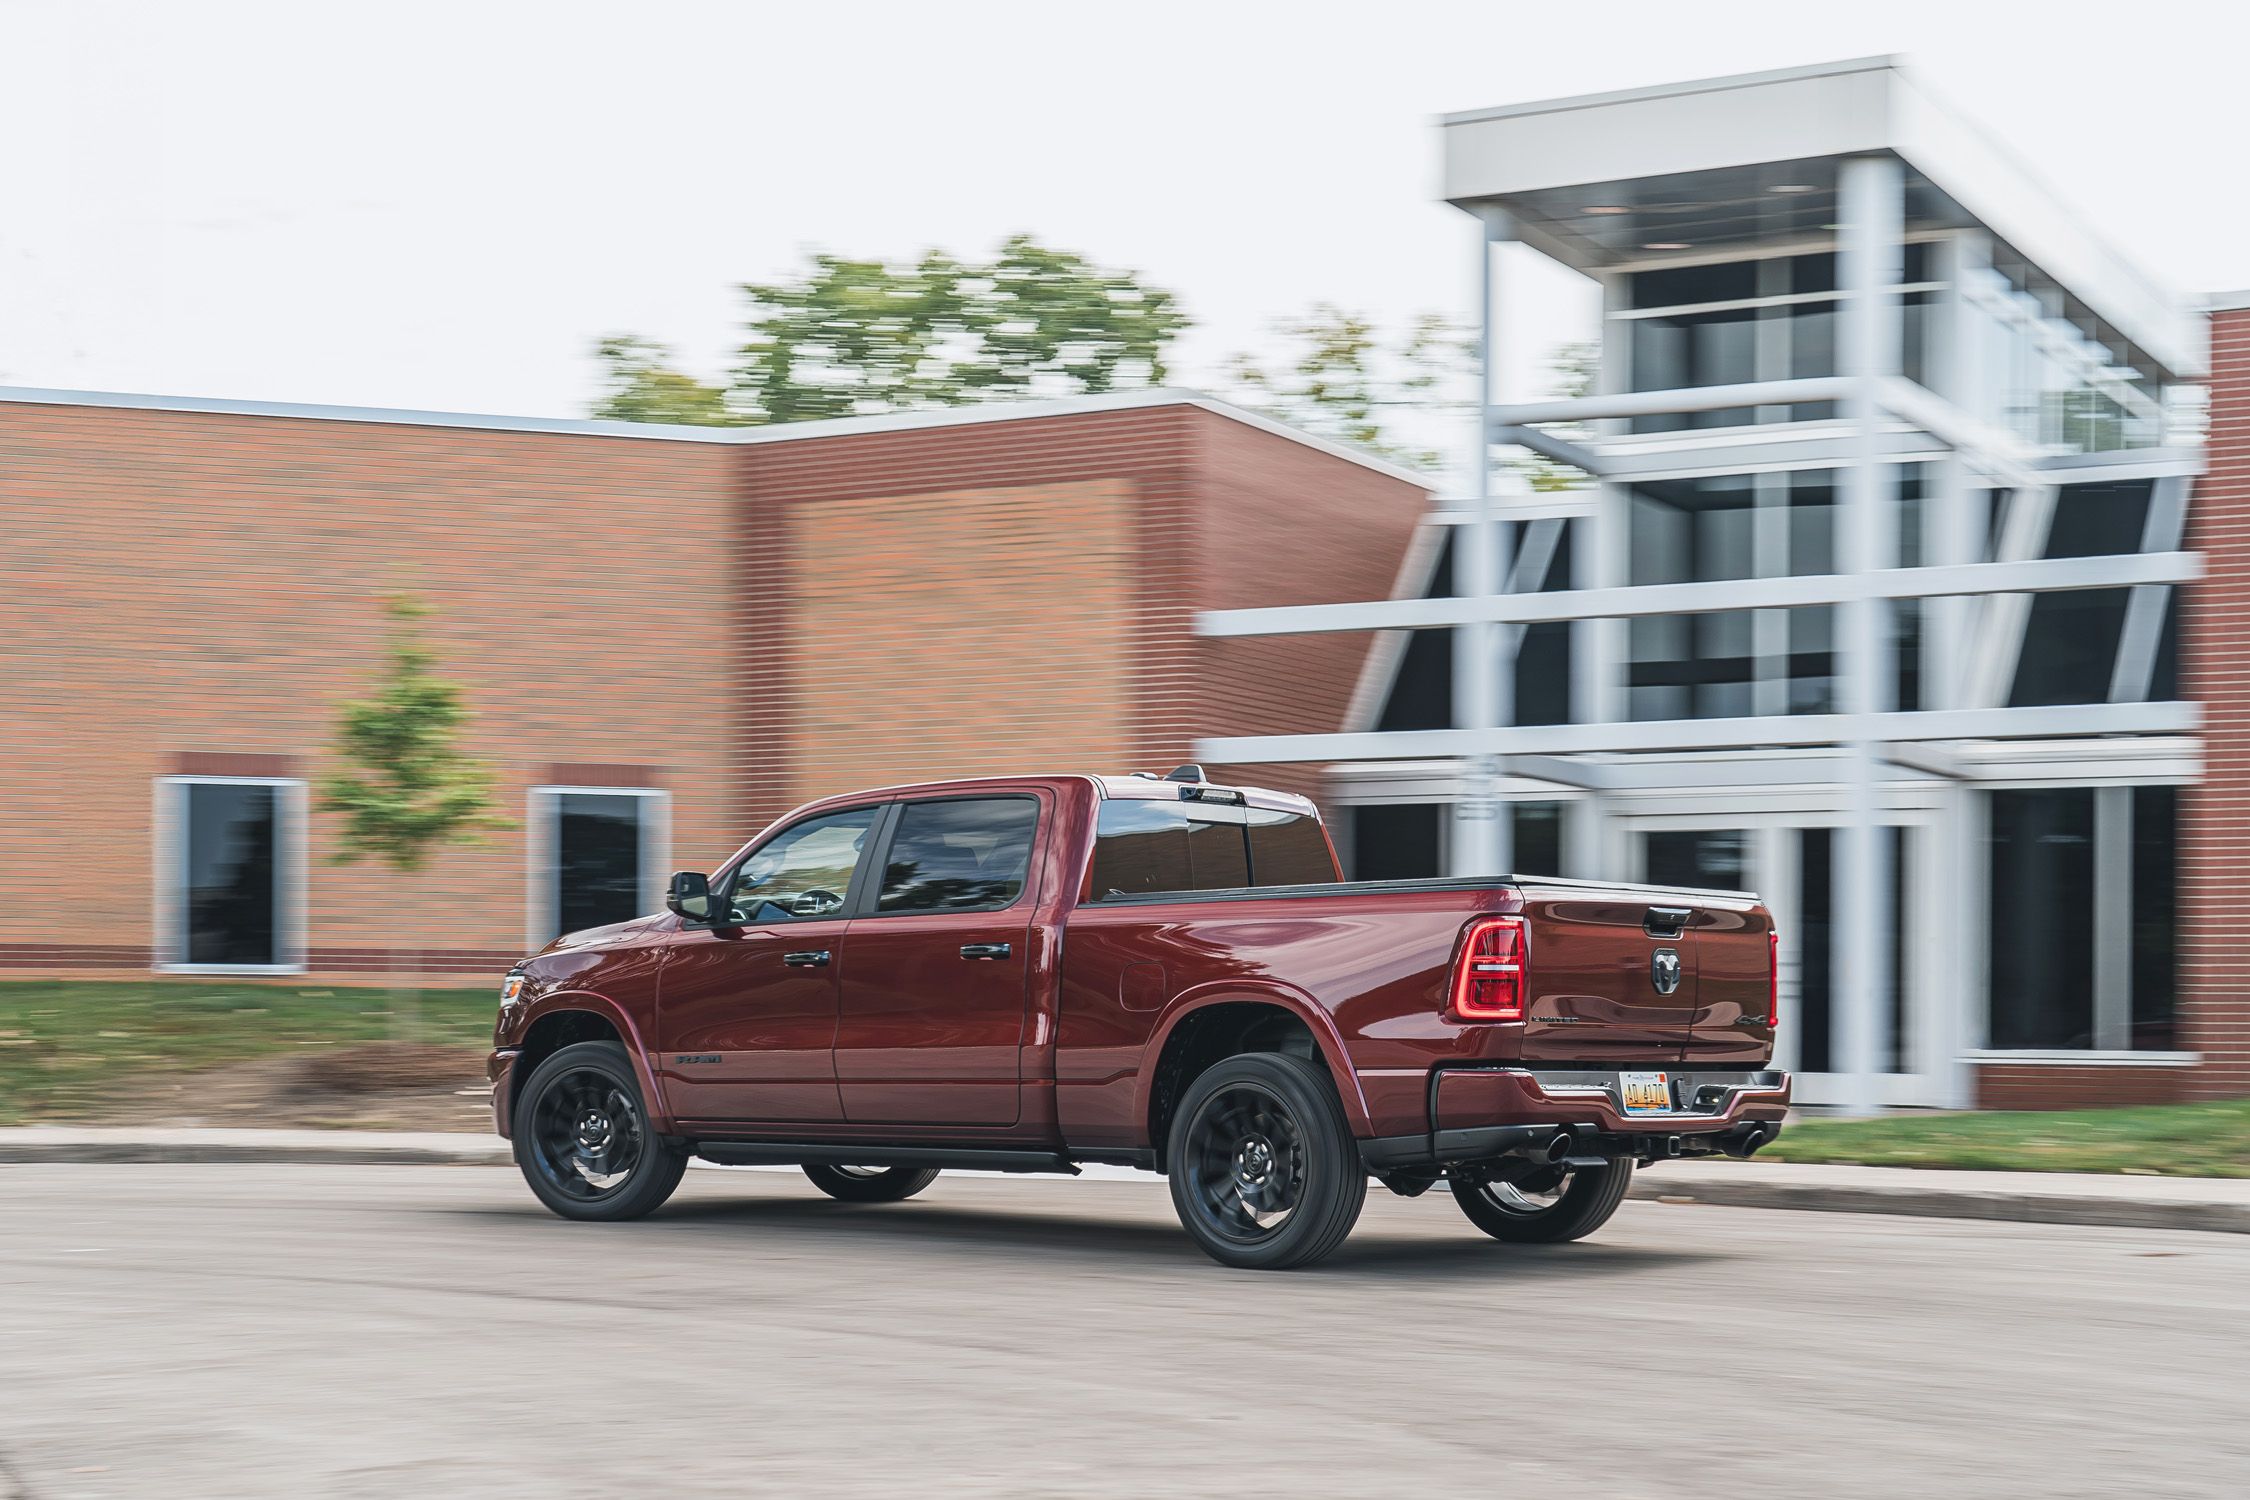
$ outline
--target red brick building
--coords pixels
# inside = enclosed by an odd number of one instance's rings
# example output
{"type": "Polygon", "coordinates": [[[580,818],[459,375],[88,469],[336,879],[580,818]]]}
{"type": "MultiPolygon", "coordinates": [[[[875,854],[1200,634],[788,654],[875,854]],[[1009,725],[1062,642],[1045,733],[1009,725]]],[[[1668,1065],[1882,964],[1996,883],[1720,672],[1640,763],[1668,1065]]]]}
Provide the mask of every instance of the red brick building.
{"type": "MultiPolygon", "coordinates": [[[[1203,735],[1333,730],[1359,680],[1365,637],[1249,642],[1196,637],[1199,610],[1384,595],[1428,499],[1411,474],[1192,394],[1162,391],[974,411],[721,431],[23,392],[0,399],[0,791],[9,811],[0,864],[0,972],[490,972],[560,929],[654,907],[669,868],[712,866],[767,820],[802,800],[862,784],[1030,768],[1168,769],[1203,735]],[[443,853],[415,877],[369,862],[337,866],[335,821],[312,806],[342,702],[365,691],[383,656],[382,594],[404,588],[435,607],[425,631],[474,711],[465,748],[492,763],[513,829],[443,853]]],[[[1316,767],[1254,768],[1247,776],[1313,791],[1316,767]]]]}

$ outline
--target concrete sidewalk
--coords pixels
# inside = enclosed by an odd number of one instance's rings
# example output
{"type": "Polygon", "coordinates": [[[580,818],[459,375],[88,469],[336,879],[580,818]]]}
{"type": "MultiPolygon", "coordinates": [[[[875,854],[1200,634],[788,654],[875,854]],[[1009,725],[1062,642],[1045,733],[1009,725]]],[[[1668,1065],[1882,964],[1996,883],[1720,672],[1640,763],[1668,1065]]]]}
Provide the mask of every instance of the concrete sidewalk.
{"type": "MultiPolygon", "coordinates": [[[[1668,1163],[1637,1175],[1631,1194],[1635,1198],[1760,1208],[1889,1214],[1928,1217],[2250,1233],[2250,1179],[2206,1179],[2087,1174],[1976,1172],[1720,1160],[1668,1163]]],[[[423,1165],[505,1165],[511,1161],[508,1144],[492,1136],[466,1133],[35,1126],[0,1130],[0,1164],[115,1162],[166,1163],[305,1163],[423,1165]]],[[[1084,1178],[1156,1185],[1161,1179],[1125,1168],[1087,1167],[1084,1178]]]]}

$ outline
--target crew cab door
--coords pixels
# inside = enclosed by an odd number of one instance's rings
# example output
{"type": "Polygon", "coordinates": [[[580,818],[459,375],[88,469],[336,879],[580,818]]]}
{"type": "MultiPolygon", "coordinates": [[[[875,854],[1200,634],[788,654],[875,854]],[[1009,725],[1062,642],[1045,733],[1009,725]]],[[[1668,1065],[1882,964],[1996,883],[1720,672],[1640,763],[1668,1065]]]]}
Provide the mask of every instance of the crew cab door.
{"type": "Polygon", "coordinates": [[[866,911],[852,924],[850,961],[844,971],[834,1062],[846,1119],[852,1123],[1006,1126],[1019,1118],[1019,1058],[1026,1037],[1034,840],[1052,805],[1044,794],[1009,794],[926,799],[897,805],[885,822],[885,850],[866,911]]]}
{"type": "Polygon", "coordinates": [[[851,905],[869,876],[867,859],[884,808],[879,805],[814,816],[782,829],[750,853],[712,893],[721,921],[682,928],[671,948],[659,980],[657,1074],[675,1117],[683,1121],[836,1123],[844,1119],[833,1053],[851,905]]]}

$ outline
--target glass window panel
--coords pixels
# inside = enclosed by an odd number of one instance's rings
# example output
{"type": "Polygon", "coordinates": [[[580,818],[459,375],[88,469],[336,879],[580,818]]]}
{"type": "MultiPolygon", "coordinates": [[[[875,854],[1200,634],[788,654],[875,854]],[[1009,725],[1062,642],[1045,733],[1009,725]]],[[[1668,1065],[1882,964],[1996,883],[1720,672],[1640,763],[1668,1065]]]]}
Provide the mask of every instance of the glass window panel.
{"type": "Polygon", "coordinates": [[[2105,589],[2035,594],[2009,700],[2011,707],[2107,702],[2130,589],[2105,589]]]}
{"type": "Polygon", "coordinates": [[[1129,895],[1149,892],[1241,888],[1251,884],[1243,819],[1239,809],[1197,808],[1174,802],[1122,798],[1104,800],[1098,818],[1092,880],[1096,900],[1114,892],[1129,895]]]}
{"type": "Polygon", "coordinates": [[[1250,808],[1246,812],[1250,862],[1248,884],[1263,886],[1331,883],[1337,879],[1337,868],[1319,820],[1274,809],[1250,808]]]}
{"type": "Polygon", "coordinates": [[[1354,807],[1351,811],[1351,876],[1357,880],[1385,880],[1435,877],[1443,873],[1441,823],[1448,809],[1436,804],[1397,804],[1354,807]]]}
{"type": "Polygon", "coordinates": [[[1793,714],[1828,713],[1835,709],[1835,654],[1833,606],[1799,606],[1788,611],[1788,711],[1793,714]]]}
{"type": "Polygon", "coordinates": [[[277,940],[279,788],[270,784],[212,782],[184,784],[187,804],[185,836],[184,960],[192,965],[265,966],[282,962],[277,940]]]}
{"type": "Polygon", "coordinates": [[[2154,481],[2144,481],[2064,486],[2057,494],[2050,533],[2044,556],[2051,558],[2134,554],[2140,551],[2154,481]]]}
{"type": "Polygon", "coordinates": [[[2093,1019],[2094,793],[2088,788],[1995,791],[1990,794],[1990,876],[1987,922],[1990,936],[1989,1043],[1996,1048],[2083,1048],[2091,1045],[2093,1019]]]}
{"type": "Polygon", "coordinates": [[[889,846],[877,909],[884,912],[997,910],[1011,905],[1025,890],[1037,816],[1037,801],[1026,796],[983,799],[957,799],[910,803],[903,808],[889,846]]]}
{"type": "Polygon", "coordinates": [[[1806,828],[1798,832],[1799,882],[1797,929],[1794,938],[1798,956],[1797,1021],[1799,1070],[1806,1072],[1833,1072],[1832,901],[1834,834],[1829,828],[1806,828]]]}
{"type": "Polygon", "coordinates": [[[555,796],[556,836],[556,908],[559,933],[570,933],[632,919],[642,913],[641,818],[645,797],[611,794],[562,793],[555,796]]]}
{"type": "Polygon", "coordinates": [[[1750,834],[1740,829],[1653,830],[1645,835],[1645,863],[1649,884],[1723,890],[1749,889],[1750,834]]]}
{"type": "Polygon", "coordinates": [[[1562,821],[1565,815],[1564,804],[1553,801],[1522,801],[1508,804],[1513,848],[1513,873],[1529,876],[1562,876],[1562,821]]]}
{"type": "Polygon", "coordinates": [[[782,831],[753,852],[736,871],[730,898],[737,920],[750,926],[834,916],[842,908],[879,809],[860,808],[813,818],[782,831]]]}
{"type": "Polygon", "coordinates": [[[2145,1050],[2170,1050],[2178,1046],[2175,1021],[2177,974],[2177,849],[2178,789],[2167,785],[2132,788],[2131,1046],[2145,1050]]]}
{"type": "Polygon", "coordinates": [[[1719,264],[1662,268],[1635,273],[1631,279],[1632,306],[1641,309],[1743,299],[1757,295],[1758,261],[1745,261],[1719,264]]]}

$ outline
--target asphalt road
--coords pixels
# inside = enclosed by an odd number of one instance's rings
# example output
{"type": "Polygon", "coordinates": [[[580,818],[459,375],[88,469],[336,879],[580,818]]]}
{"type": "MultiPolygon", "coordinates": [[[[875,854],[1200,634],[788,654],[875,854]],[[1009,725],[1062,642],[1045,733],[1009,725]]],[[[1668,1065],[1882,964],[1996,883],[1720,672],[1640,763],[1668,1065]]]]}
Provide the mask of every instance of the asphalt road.
{"type": "Polygon", "coordinates": [[[1376,1191],[1354,1240],[1322,1269],[1279,1276],[1221,1270],[1184,1241],[1160,1185],[947,1177],[915,1202],[871,1209],[831,1204],[793,1174],[696,1171],[663,1214],[632,1226],[570,1226],[540,1211],[511,1172],[488,1168],[0,1166],[0,1497],[1062,1495],[1918,1496],[2242,1496],[2250,1477],[2250,1237],[1629,1203],[1595,1240],[1550,1250],[1503,1247],[1475,1233],[1441,1192],[1410,1202],[1376,1191]]]}

